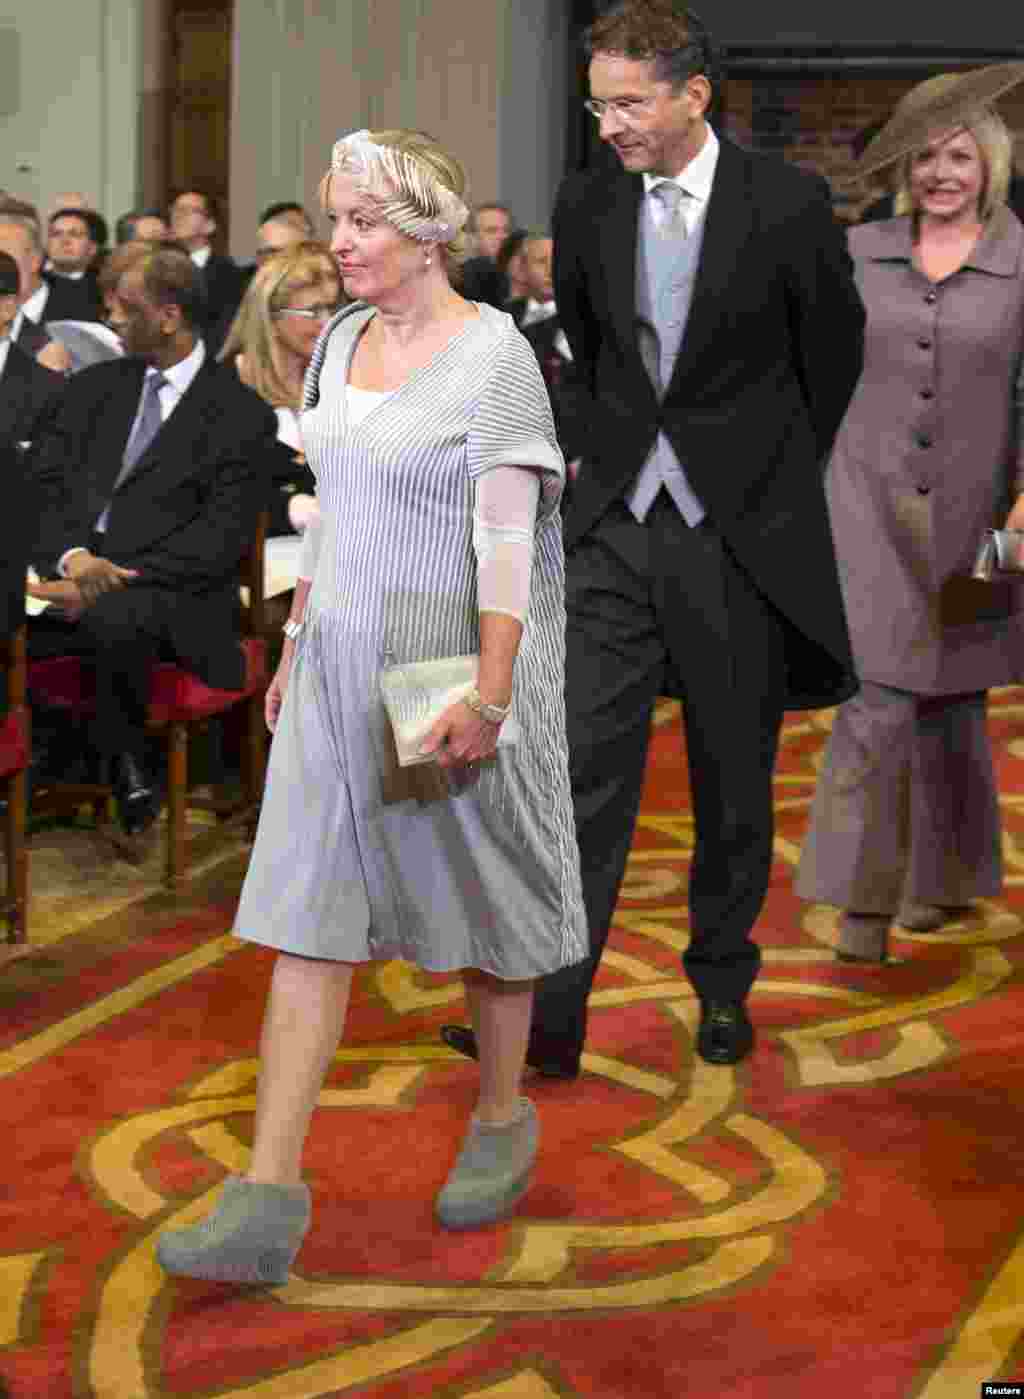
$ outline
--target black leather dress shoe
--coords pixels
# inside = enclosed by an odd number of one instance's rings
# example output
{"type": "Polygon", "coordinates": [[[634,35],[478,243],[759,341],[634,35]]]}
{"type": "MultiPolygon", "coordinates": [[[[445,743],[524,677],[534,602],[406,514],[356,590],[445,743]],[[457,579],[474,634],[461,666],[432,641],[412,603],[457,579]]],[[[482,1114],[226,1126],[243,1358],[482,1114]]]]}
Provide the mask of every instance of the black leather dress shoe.
{"type": "MultiPolygon", "coordinates": [[[[441,1027],[440,1036],[442,1042],[459,1053],[474,1060],[478,1059],[478,1048],[474,1031],[466,1026],[447,1024],[441,1027]]],[[[570,1063],[544,1058],[535,1057],[528,1049],[526,1057],[526,1065],[543,1077],[565,1080],[572,1080],[578,1078],[580,1070],[578,1061],[570,1063]]]]}
{"type": "Polygon", "coordinates": [[[708,1063],[719,1065],[736,1063],[748,1055],[754,1044],[754,1030],[743,1003],[707,1001],[701,1003],[701,1016],[697,1037],[697,1053],[708,1063]]]}
{"type": "Polygon", "coordinates": [[[135,756],[130,753],[121,753],[114,758],[112,768],[112,784],[121,828],[126,836],[139,836],[151,827],[159,814],[160,802],[157,790],[144,772],[135,756]]]}

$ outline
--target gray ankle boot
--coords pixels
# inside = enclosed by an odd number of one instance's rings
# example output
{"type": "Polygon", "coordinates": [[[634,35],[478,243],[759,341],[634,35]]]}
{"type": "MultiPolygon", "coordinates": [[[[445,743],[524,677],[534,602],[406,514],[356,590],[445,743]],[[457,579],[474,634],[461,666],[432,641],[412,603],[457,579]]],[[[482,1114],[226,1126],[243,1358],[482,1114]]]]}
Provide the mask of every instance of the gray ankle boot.
{"type": "Polygon", "coordinates": [[[532,1102],[523,1098],[521,1113],[512,1123],[498,1127],[472,1121],[450,1176],[436,1200],[436,1213],[441,1224],[448,1229],[472,1228],[495,1222],[509,1213],[527,1189],[538,1147],[539,1123],[532,1102]]]}
{"type": "Polygon", "coordinates": [[[258,1284],[280,1284],[288,1281],[289,1270],[310,1224],[310,1192],[307,1186],[290,1187],[251,1182],[239,1176],[227,1176],[215,1211],[197,1226],[163,1233],[157,1243],[157,1260],[169,1274],[219,1281],[258,1284]]]}
{"type": "Polygon", "coordinates": [[[840,919],[836,958],[845,962],[883,964],[887,962],[890,930],[892,914],[861,913],[847,910],[840,919]]]}

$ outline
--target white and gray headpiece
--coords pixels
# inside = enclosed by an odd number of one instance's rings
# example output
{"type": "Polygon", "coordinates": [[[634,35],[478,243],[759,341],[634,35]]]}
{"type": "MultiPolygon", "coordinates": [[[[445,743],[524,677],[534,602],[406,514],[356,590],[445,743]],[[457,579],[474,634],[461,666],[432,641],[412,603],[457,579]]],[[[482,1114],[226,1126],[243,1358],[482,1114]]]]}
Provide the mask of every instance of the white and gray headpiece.
{"type": "Polygon", "coordinates": [[[331,170],[354,179],[374,197],[384,218],[403,234],[423,243],[446,243],[451,241],[465,225],[470,212],[463,201],[436,178],[430,170],[413,155],[373,142],[366,128],[341,137],[332,148],[331,170]]]}

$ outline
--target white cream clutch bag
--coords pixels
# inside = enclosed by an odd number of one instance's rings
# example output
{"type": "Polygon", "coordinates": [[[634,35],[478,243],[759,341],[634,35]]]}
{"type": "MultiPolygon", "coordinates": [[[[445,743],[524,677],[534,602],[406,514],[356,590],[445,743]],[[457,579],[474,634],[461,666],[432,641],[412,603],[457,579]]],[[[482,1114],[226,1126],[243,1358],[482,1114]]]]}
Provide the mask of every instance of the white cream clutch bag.
{"type": "MultiPolygon", "coordinates": [[[[405,767],[434,761],[434,755],[420,754],[420,745],[443,712],[467,694],[477,683],[479,656],[472,654],[404,664],[386,665],[380,676],[380,691],[392,728],[399,765],[405,767]]],[[[518,738],[518,724],[511,713],[501,725],[498,736],[498,748],[514,746],[518,738]]]]}

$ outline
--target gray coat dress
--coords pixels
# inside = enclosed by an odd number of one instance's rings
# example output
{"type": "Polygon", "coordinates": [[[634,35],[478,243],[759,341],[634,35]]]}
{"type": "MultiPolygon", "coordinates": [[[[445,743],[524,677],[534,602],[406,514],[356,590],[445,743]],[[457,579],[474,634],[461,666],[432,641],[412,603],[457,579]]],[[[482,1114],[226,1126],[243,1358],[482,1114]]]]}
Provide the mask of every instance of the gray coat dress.
{"type": "Polygon", "coordinates": [[[581,960],[588,945],[568,776],[563,689],[565,664],[564,566],[558,505],[564,472],[545,388],[533,353],[508,316],[488,306],[428,363],[357,424],[349,416],[344,392],[356,341],[375,311],[357,302],[341,311],[325,329],[308,372],[301,431],[323,518],[306,611],[272,745],[265,800],[236,922],[236,936],[298,955],[351,962],[400,957],[439,973],[474,967],[511,981],[536,977],[581,960]],[[444,801],[391,800],[388,795],[391,741],[379,690],[381,666],[478,652],[477,564],[473,544],[474,484],[499,465],[531,468],[542,477],[528,611],[515,667],[512,706],[519,730],[518,744],[481,766],[478,781],[444,801]]]}
{"type": "Polygon", "coordinates": [[[1024,678],[1024,588],[975,582],[968,576],[984,529],[1003,525],[1013,496],[1024,487],[1020,378],[1024,333],[1024,227],[1008,209],[999,209],[963,268],[934,287],[913,264],[911,219],[899,218],[854,228],[849,236],[859,290],[869,311],[863,373],[835,445],[827,479],[828,498],[857,671],[861,680],[923,695],[967,693],[1024,678]]]}

